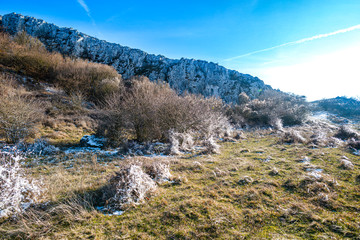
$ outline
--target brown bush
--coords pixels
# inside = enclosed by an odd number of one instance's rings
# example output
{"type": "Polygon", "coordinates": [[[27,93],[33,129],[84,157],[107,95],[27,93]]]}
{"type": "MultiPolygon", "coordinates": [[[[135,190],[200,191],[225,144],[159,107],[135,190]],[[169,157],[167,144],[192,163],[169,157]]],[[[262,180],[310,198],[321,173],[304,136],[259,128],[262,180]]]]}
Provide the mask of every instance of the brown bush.
{"type": "Polygon", "coordinates": [[[14,96],[2,96],[0,100],[0,136],[5,138],[6,141],[10,143],[14,143],[28,136],[33,132],[35,124],[41,117],[41,113],[39,103],[33,99],[23,96],[16,95],[14,96]]]}
{"type": "Polygon", "coordinates": [[[256,99],[250,100],[244,92],[239,95],[239,104],[230,107],[227,113],[232,123],[242,126],[248,125],[251,126],[272,126],[281,130],[281,124],[288,126],[299,124],[303,123],[309,110],[308,109],[307,104],[304,97],[286,93],[275,90],[266,90],[256,99]]]}
{"type": "Polygon", "coordinates": [[[180,96],[166,84],[162,82],[156,83],[149,81],[149,79],[143,77],[133,80],[132,86],[123,94],[119,95],[115,95],[107,99],[105,106],[106,111],[105,120],[102,125],[101,132],[111,139],[116,141],[123,134],[125,130],[129,131],[134,135],[136,139],[142,142],[155,140],[168,141],[170,130],[181,133],[190,132],[195,133],[197,138],[208,138],[213,135],[218,135],[226,130],[229,126],[226,118],[222,112],[223,106],[221,101],[215,98],[207,99],[203,97],[191,95],[180,96]]]}
{"type": "Polygon", "coordinates": [[[121,79],[121,75],[118,74],[114,68],[107,65],[89,62],[85,60],[77,59],[72,59],[69,57],[64,57],[58,53],[49,53],[38,39],[32,37],[23,32],[21,32],[12,39],[9,35],[0,32],[0,64],[8,67],[15,71],[32,77],[38,80],[49,82],[57,85],[64,89],[69,95],[73,92],[82,91],[89,100],[100,101],[106,96],[114,92],[119,90],[121,79]]]}

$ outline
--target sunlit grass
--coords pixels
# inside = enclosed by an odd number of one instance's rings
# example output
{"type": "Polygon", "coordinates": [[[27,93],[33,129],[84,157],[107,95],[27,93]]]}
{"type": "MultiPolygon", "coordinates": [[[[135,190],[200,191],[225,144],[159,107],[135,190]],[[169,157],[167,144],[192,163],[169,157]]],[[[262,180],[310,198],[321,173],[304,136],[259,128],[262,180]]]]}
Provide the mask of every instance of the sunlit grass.
{"type": "Polygon", "coordinates": [[[35,164],[28,170],[38,178],[42,178],[48,190],[44,197],[43,202],[50,201],[52,206],[61,206],[53,213],[49,215],[49,207],[34,213],[39,219],[39,214],[45,214],[42,224],[34,221],[34,216],[20,220],[28,227],[20,229],[18,223],[9,221],[2,222],[1,227],[6,236],[11,236],[11,230],[17,229],[19,236],[49,239],[57,238],[74,239],[86,238],[99,239],[115,239],[119,238],[140,239],[324,239],[328,238],[339,239],[347,238],[352,239],[360,234],[359,226],[360,186],[356,179],[359,174],[359,157],[339,148],[326,148],[312,149],[300,144],[296,145],[278,145],[278,137],[265,132],[246,133],[247,138],[239,142],[221,144],[222,153],[218,155],[186,156],[170,159],[172,176],[179,181],[162,183],[155,194],[141,205],[129,206],[122,216],[106,216],[95,209],[97,202],[98,193],[121,163],[123,159],[95,158],[91,155],[67,156],[59,156],[54,163],[35,164]],[[312,163],[323,170],[323,175],[336,180],[338,184],[331,192],[326,193],[330,200],[326,203],[320,201],[318,195],[308,193],[301,184],[306,174],[303,164],[296,161],[308,155],[312,163]],[[356,166],[354,170],[344,170],[339,167],[339,160],[345,154],[356,166]],[[253,181],[247,184],[238,183],[245,176],[250,177],[253,181]],[[49,225],[55,226],[51,231],[46,232],[45,227],[49,225]],[[269,174],[275,167],[278,171],[278,175],[269,174]]]}

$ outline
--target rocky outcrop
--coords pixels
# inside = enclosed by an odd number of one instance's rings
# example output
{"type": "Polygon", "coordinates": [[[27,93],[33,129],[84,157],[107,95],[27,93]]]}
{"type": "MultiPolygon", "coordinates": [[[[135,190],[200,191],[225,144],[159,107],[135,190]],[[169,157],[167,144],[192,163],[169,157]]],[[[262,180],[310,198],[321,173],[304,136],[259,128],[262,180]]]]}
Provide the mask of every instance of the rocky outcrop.
{"type": "Polygon", "coordinates": [[[94,38],[71,28],[61,28],[53,24],[31,17],[25,16],[18,14],[12,13],[3,16],[0,23],[2,28],[7,32],[13,35],[21,31],[25,31],[30,35],[36,37],[45,44],[48,50],[53,51],[57,51],[63,54],[88,59],[92,61],[111,65],[126,79],[136,75],[144,75],[153,80],[161,79],[167,82],[180,93],[185,91],[206,96],[216,96],[220,97],[227,102],[236,102],[240,93],[245,92],[252,98],[257,97],[259,93],[263,90],[271,88],[258,78],[232,70],[227,69],[215,63],[191,59],[183,59],[177,60],[167,58],[161,55],[157,55],[149,54],[138,49],[134,49],[94,38]]]}

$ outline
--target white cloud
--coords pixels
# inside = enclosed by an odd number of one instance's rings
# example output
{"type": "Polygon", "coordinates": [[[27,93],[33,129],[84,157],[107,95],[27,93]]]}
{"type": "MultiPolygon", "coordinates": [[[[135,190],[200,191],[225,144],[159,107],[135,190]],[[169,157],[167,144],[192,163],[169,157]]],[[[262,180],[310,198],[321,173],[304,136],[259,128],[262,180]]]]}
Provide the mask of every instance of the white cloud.
{"type": "Polygon", "coordinates": [[[91,18],[90,10],[89,9],[87,5],[84,0],[77,0],[77,1],[82,7],[86,12],[89,17],[91,18]]]}
{"type": "Polygon", "coordinates": [[[249,69],[250,72],[255,73],[268,84],[275,88],[279,88],[281,90],[307,96],[308,100],[314,100],[324,98],[328,98],[345,95],[354,97],[359,96],[360,82],[360,70],[359,66],[360,58],[360,46],[354,46],[345,49],[303,60],[299,63],[285,66],[280,66],[256,69],[249,69]]]}
{"type": "Polygon", "coordinates": [[[311,41],[318,39],[324,38],[343,33],[350,32],[356,30],[360,30],[360,24],[351,27],[339,30],[329,33],[316,35],[308,38],[304,38],[299,40],[286,43],[268,48],[251,52],[234,57],[223,60],[226,61],[231,61],[245,57],[259,53],[264,52],[283,47],[288,46],[299,44],[311,41]]]}

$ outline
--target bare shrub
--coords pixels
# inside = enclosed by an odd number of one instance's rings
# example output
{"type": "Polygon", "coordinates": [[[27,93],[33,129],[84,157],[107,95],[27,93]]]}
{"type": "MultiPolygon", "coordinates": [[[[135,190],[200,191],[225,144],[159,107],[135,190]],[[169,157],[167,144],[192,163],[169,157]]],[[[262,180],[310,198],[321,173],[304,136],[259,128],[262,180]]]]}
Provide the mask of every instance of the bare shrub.
{"type": "Polygon", "coordinates": [[[114,209],[121,209],[124,204],[139,203],[144,200],[145,197],[156,189],[156,184],[154,180],[147,174],[143,170],[140,164],[132,164],[129,166],[123,167],[115,176],[110,179],[110,184],[115,191],[115,195],[109,201],[109,205],[114,209]]]}
{"type": "Polygon", "coordinates": [[[355,149],[360,149],[360,140],[351,139],[349,140],[348,141],[348,146],[349,146],[355,149]]]}
{"type": "Polygon", "coordinates": [[[309,111],[304,97],[286,93],[275,90],[267,90],[260,94],[259,98],[251,100],[243,92],[239,97],[239,104],[233,106],[229,108],[227,113],[232,123],[242,126],[272,126],[280,130],[282,128],[282,124],[289,126],[303,123],[306,118],[308,111],[309,111]]]}
{"type": "Polygon", "coordinates": [[[63,87],[66,92],[69,93],[76,91],[80,91],[86,94],[89,99],[94,100],[102,100],[107,95],[117,91],[120,89],[121,77],[114,68],[107,65],[97,63],[93,63],[79,59],[62,58],[54,60],[54,69],[55,79],[56,83],[63,87]]]}
{"type": "Polygon", "coordinates": [[[358,140],[360,139],[360,134],[348,126],[344,125],[342,125],[339,130],[334,136],[334,137],[339,138],[343,140],[353,139],[358,140]]]}
{"type": "Polygon", "coordinates": [[[4,137],[8,143],[14,143],[30,135],[33,131],[36,123],[42,116],[41,108],[38,102],[31,98],[24,96],[20,96],[17,95],[13,96],[3,96],[0,100],[0,136],[4,137]]]}
{"type": "Polygon", "coordinates": [[[33,203],[36,202],[42,191],[37,182],[26,177],[21,167],[22,156],[13,154],[0,152],[0,218],[4,217],[21,212],[33,203]]]}
{"type": "Polygon", "coordinates": [[[29,35],[24,31],[20,31],[22,32],[19,32],[14,36],[13,41],[18,44],[24,46],[28,49],[31,50],[40,51],[44,51],[46,50],[44,44],[39,40],[29,35]]]}
{"type": "Polygon", "coordinates": [[[134,138],[141,142],[154,141],[152,140],[165,141],[170,141],[171,132],[177,133],[177,136],[173,135],[177,140],[181,146],[191,148],[191,138],[198,139],[206,139],[212,136],[217,136],[229,132],[231,128],[226,118],[223,113],[223,105],[220,100],[213,98],[207,99],[203,97],[191,95],[180,96],[165,83],[161,82],[155,83],[144,77],[134,79],[131,88],[123,94],[118,95],[113,95],[106,101],[102,127],[100,127],[102,133],[114,141],[119,140],[118,137],[124,134],[124,130],[134,135],[134,138]]]}

